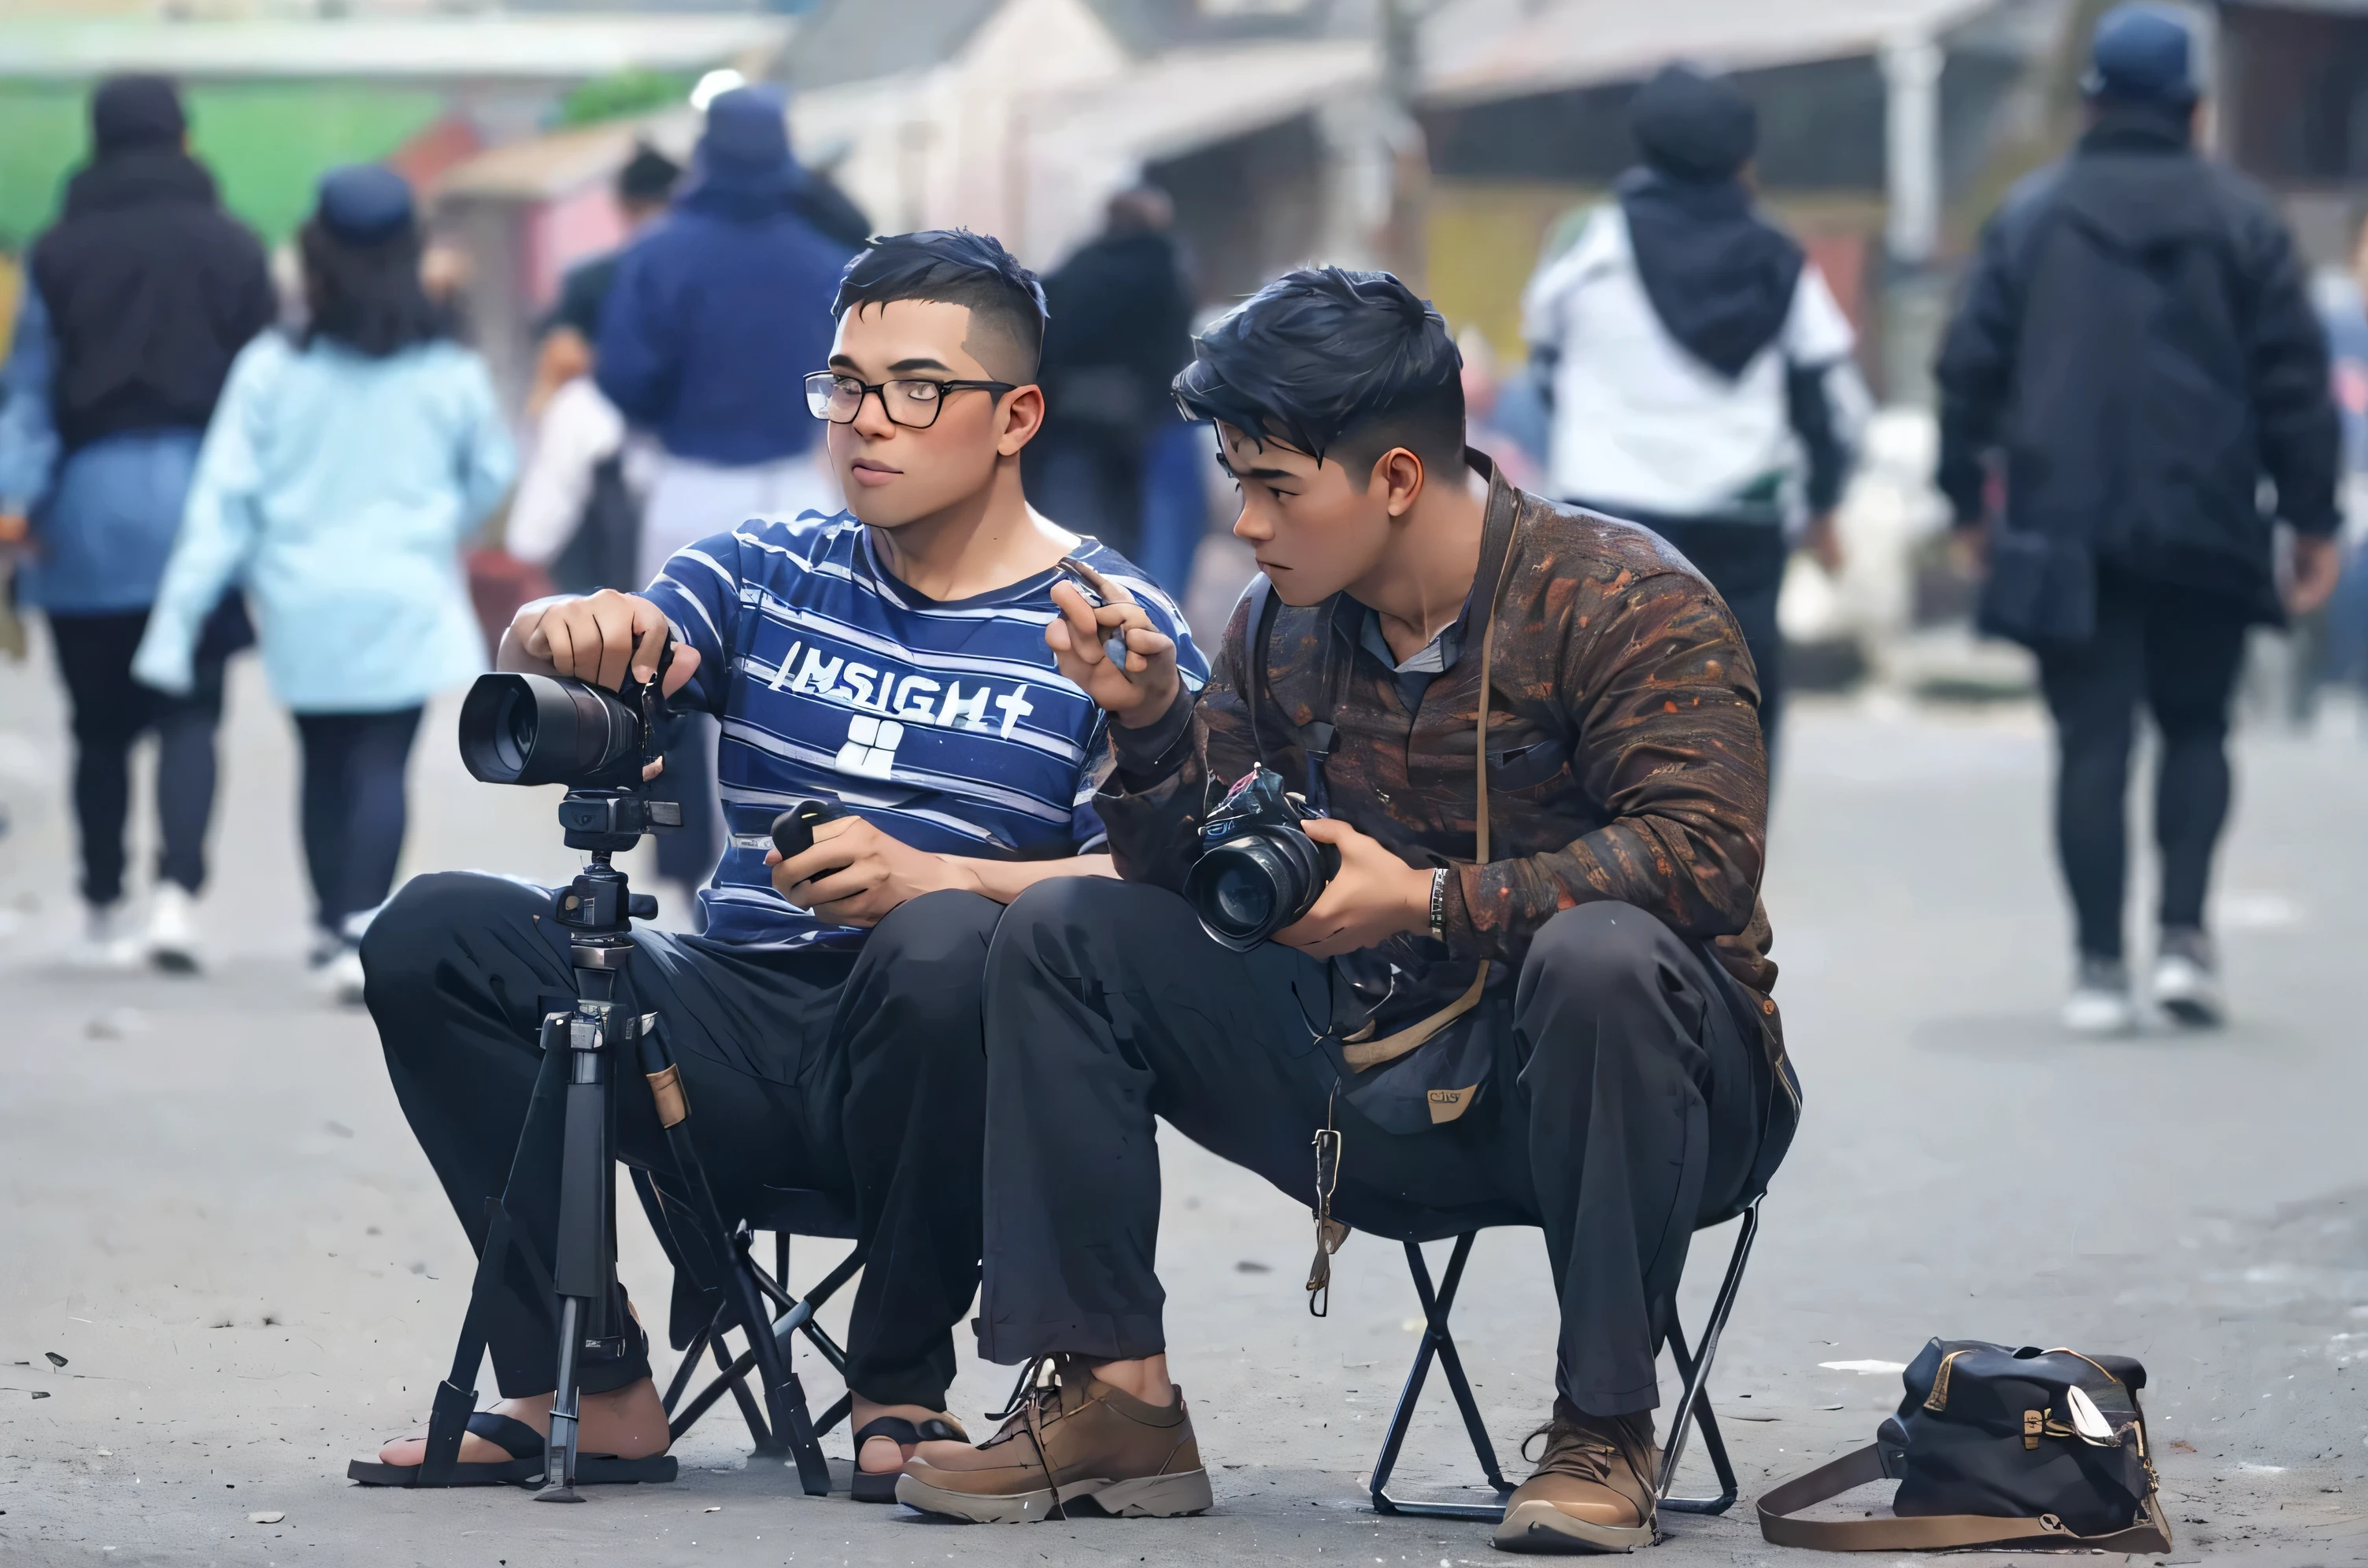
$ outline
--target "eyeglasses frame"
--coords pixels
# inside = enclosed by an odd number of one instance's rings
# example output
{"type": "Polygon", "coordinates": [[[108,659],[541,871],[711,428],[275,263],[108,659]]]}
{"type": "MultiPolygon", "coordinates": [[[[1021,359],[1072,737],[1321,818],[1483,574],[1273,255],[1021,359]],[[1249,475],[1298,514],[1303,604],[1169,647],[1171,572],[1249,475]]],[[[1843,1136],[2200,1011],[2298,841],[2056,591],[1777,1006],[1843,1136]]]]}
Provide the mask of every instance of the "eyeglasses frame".
{"type": "Polygon", "coordinates": [[[812,413],[813,383],[819,377],[828,377],[835,385],[840,380],[855,381],[860,389],[855,410],[844,420],[834,419],[825,412],[815,415],[818,419],[843,426],[854,423],[860,417],[863,401],[877,395],[886,418],[899,428],[926,430],[934,427],[945,403],[941,396],[928,424],[912,425],[896,418],[885,398],[885,386],[900,381],[928,381],[943,391],[983,390],[991,392],[998,398],[1029,383],[1008,383],[997,381],[962,379],[940,380],[923,376],[893,377],[881,383],[863,383],[854,375],[825,369],[809,373],[802,383],[806,389],[812,413]]]}

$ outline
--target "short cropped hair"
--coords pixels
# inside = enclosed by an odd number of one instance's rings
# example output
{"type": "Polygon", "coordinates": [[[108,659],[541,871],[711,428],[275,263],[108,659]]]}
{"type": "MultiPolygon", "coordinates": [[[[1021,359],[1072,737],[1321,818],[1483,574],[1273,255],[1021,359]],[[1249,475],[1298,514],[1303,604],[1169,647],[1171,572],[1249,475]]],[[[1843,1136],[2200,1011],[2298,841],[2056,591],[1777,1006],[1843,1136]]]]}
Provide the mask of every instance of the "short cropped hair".
{"type": "Polygon", "coordinates": [[[994,238],[964,229],[926,231],[873,238],[848,263],[830,311],[836,321],[852,309],[903,301],[922,301],[962,305],[972,312],[974,325],[1008,338],[1019,354],[1015,371],[1023,382],[1036,375],[1048,314],[1040,280],[994,238]]]}
{"type": "Polygon", "coordinates": [[[1441,314],[1390,273],[1327,267],[1294,270],[1265,287],[1195,339],[1195,359],[1173,382],[1178,401],[1191,418],[1220,420],[1261,439],[1272,437],[1322,461],[1329,451],[1360,481],[1385,451],[1406,446],[1432,467],[1452,471],[1463,459],[1465,418],[1461,358],[1441,314]]]}

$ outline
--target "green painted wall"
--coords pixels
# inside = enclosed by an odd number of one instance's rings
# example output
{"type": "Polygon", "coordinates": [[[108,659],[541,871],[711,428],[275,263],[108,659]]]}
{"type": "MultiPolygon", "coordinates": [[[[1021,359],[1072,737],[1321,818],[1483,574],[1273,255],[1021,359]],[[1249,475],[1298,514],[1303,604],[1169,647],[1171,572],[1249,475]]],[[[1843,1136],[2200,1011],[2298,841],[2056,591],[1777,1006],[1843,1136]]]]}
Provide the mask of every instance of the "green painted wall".
{"type": "MultiPolygon", "coordinates": [[[[339,165],[385,157],[444,112],[444,97],[433,91],[345,83],[291,82],[195,86],[186,93],[194,151],[214,172],[228,206],[273,244],[290,235],[309,209],[313,185],[321,172],[339,165]]],[[[86,89],[65,85],[0,80],[0,237],[21,245],[53,219],[65,177],[88,157],[86,89]]]]}

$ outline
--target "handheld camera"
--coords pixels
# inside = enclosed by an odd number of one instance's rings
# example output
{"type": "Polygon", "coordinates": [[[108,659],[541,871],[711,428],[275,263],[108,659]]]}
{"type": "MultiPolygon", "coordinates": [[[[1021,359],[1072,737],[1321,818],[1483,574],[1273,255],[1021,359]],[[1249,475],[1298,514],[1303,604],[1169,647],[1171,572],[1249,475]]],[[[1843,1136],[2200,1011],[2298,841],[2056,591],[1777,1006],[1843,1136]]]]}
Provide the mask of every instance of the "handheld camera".
{"type": "Polygon", "coordinates": [[[1341,867],[1338,846],[1312,840],[1297,824],[1316,813],[1303,796],[1287,790],[1280,775],[1261,764],[1235,783],[1205,820],[1199,833],[1202,852],[1187,875],[1182,891],[1207,934],[1234,951],[1247,951],[1305,915],[1341,867]]]}

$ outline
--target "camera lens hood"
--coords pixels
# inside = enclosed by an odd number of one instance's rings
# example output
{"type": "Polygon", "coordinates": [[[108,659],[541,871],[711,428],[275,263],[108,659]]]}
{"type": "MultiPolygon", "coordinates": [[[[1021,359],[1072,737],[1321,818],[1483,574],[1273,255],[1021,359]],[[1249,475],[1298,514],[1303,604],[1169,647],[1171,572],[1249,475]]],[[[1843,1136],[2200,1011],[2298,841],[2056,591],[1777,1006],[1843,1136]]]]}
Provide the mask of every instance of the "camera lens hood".
{"type": "Polygon", "coordinates": [[[575,788],[606,782],[638,757],[641,739],[638,716],[613,693],[575,679],[518,673],[481,675],[463,701],[459,722],[460,749],[466,769],[480,781],[520,785],[565,784],[575,788]]]}

